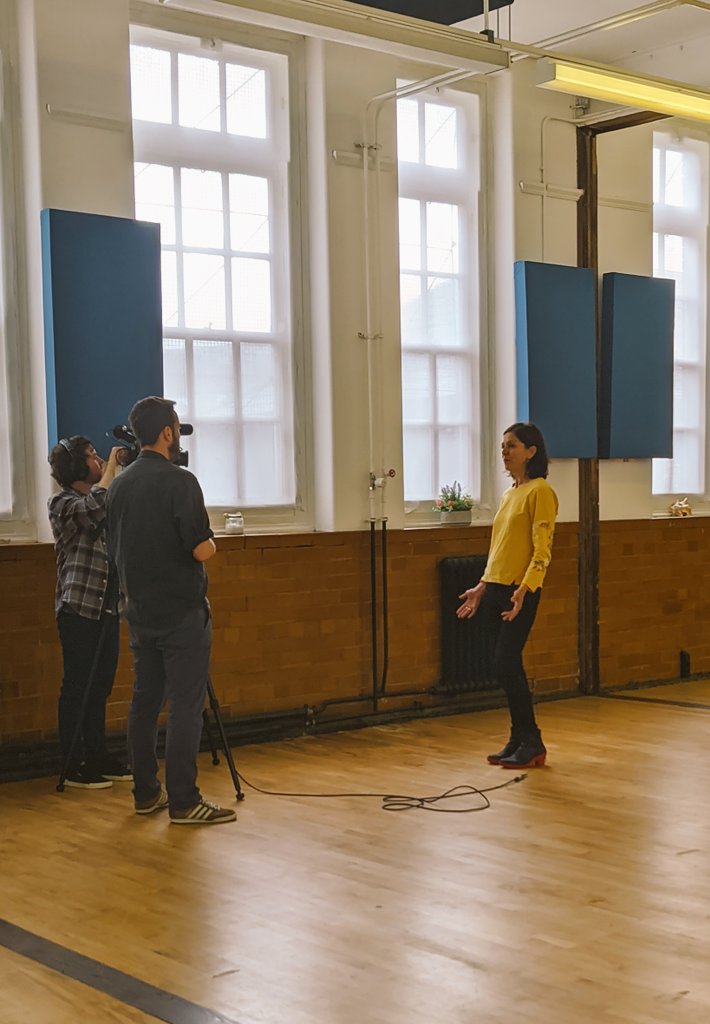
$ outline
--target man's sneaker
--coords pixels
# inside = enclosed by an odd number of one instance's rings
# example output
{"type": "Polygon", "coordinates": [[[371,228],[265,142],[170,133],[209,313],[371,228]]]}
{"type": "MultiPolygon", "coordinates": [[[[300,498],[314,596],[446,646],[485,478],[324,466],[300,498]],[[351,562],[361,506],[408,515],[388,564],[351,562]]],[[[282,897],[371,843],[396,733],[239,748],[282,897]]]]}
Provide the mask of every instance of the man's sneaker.
{"type": "Polygon", "coordinates": [[[67,774],[64,784],[68,787],[84,789],[104,789],[112,787],[112,782],[101,774],[95,771],[82,766],[76,769],[70,770],[67,774]]]}
{"type": "Polygon", "coordinates": [[[235,810],[223,808],[209,801],[202,799],[196,805],[184,811],[170,811],[170,823],[182,825],[206,825],[230,822],[236,820],[237,816],[235,810]]]}
{"type": "Polygon", "coordinates": [[[147,815],[165,808],[168,806],[168,793],[162,785],[157,795],[150,801],[142,803],[135,802],[135,813],[141,815],[147,815]]]}
{"type": "Polygon", "coordinates": [[[104,778],[113,781],[132,781],[133,777],[131,769],[119,760],[107,760],[101,764],[100,773],[104,778]]]}

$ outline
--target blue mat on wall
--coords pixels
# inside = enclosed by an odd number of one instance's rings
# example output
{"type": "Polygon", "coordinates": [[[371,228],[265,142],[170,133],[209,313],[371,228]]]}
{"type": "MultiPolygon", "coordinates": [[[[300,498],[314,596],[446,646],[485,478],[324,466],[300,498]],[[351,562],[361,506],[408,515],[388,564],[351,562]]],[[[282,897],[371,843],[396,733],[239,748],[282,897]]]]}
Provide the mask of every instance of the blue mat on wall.
{"type": "Polygon", "coordinates": [[[48,439],[50,449],[61,438],[80,433],[91,438],[103,456],[113,444],[105,435],[117,424],[125,423],[131,407],[141,396],[163,394],[162,327],[159,225],[99,215],[47,209],[41,213],[48,439]]]}
{"type": "Polygon", "coordinates": [[[602,303],[602,340],[600,390],[600,420],[599,431],[600,459],[673,457],[673,376],[675,281],[616,273],[603,276],[602,303]]]}
{"type": "Polygon", "coordinates": [[[597,454],[596,353],[596,305],[595,274],[589,269],[519,260],[514,266],[516,313],[517,396],[517,416],[519,420],[535,422],[542,430],[550,456],[560,458],[595,458],[597,454]]]}

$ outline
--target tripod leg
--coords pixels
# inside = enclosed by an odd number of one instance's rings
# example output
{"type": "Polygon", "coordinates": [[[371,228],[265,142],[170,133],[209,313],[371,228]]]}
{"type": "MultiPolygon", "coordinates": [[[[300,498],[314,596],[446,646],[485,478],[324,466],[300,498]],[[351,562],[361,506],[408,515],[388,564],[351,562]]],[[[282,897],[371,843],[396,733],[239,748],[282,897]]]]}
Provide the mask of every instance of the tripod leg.
{"type": "Polygon", "coordinates": [[[212,757],[212,761],[213,765],[217,765],[220,763],[208,713],[206,708],[202,712],[204,730],[206,734],[212,757]]]}
{"type": "Polygon", "coordinates": [[[207,687],[208,698],[210,705],[221,740],[223,749],[235,789],[237,800],[240,801],[244,799],[244,794],[242,790],[239,777],[225,732],[219,704],[212,685],[211,679],[208,676],[207,687]]]}
{"type": "Polygon", "coordinates": [[[65,788],[65,783],[72,757],[77,746],[84,721],[85,714],[88,701],[98,667],[108,624],[108,619],[106,615],[101,623],[96,648],[87,680],[74,733],[60,772],[60,776],[56,788],[58,792],[63,792],[65,788]]]}

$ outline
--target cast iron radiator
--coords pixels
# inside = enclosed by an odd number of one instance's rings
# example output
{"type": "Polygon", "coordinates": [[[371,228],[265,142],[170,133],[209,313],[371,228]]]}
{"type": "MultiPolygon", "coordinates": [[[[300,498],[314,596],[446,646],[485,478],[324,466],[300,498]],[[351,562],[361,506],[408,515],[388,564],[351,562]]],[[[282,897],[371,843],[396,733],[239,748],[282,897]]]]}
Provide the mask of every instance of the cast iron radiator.
{"type": "Polygon", "coordinates": [[[471,619],[458,620],[455,613],[461,602],[459,595],[479,582],[488,558],[482,555],[462,557],[446,557],[439,562],[441,625],[441,675],[438,690],[449,693],[478,692],[492,690],[497,687],[492,675],[493,645],[489,630],[486,629],[484,620],[479,614],[471,619]]]}

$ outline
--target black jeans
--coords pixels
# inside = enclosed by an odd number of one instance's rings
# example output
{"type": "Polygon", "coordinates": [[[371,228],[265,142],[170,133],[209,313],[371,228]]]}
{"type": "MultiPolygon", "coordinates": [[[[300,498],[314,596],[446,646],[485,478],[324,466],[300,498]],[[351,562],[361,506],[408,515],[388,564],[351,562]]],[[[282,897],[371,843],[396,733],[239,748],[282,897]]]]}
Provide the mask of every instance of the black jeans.
{"type": "Polygon", "coordinates": [[[134,661],[135,681],[129,716],[128,738],[134,781],[134,795],[137,803],[149,802],[160,791],[156,747],[159,714],[166,701],[169,709],[166,734],[165,773],[170,811],[186,810],[199,802],[196,759],[199,748],[203,723],[202,716],[208,679],[212,631],[210,612],[206,605],[191,611],[172,628],[157,629],[129,623],[130,643],[134,661]]]}
{"type": "Polygon", "coordinates": [[[98,771],[105,756],[105,708],[107,699],[112,690],[119,652],[119,621],[117,615],[102,614],[101,619],[95,620],[62,609],[56,617],[63,655],[63,676],[58,709],[60,742],[64,759],[68,756],[74,734],[81,717],[81,708],[100,636],[103,631],[103,640],[95,674],[88,696],[78,740],[73,752],[69,769],[74,770],[83,759],[88,769],[98,771]]]}
{"type": "Polygon", "coordinates": [[[495,639],[493,672],[495,678],[506,693],[511,719],[512,734],[522,739],[535,734],[537,729],[532,698],[523,664],[522,653],[536,616],[542,590],[526,593],[520,612],[515,619],[509,622],[501,619],[501,613],[512,609],[511,598],[517,586],[488,583],[482,599],[481,610],[495,639]]]}

